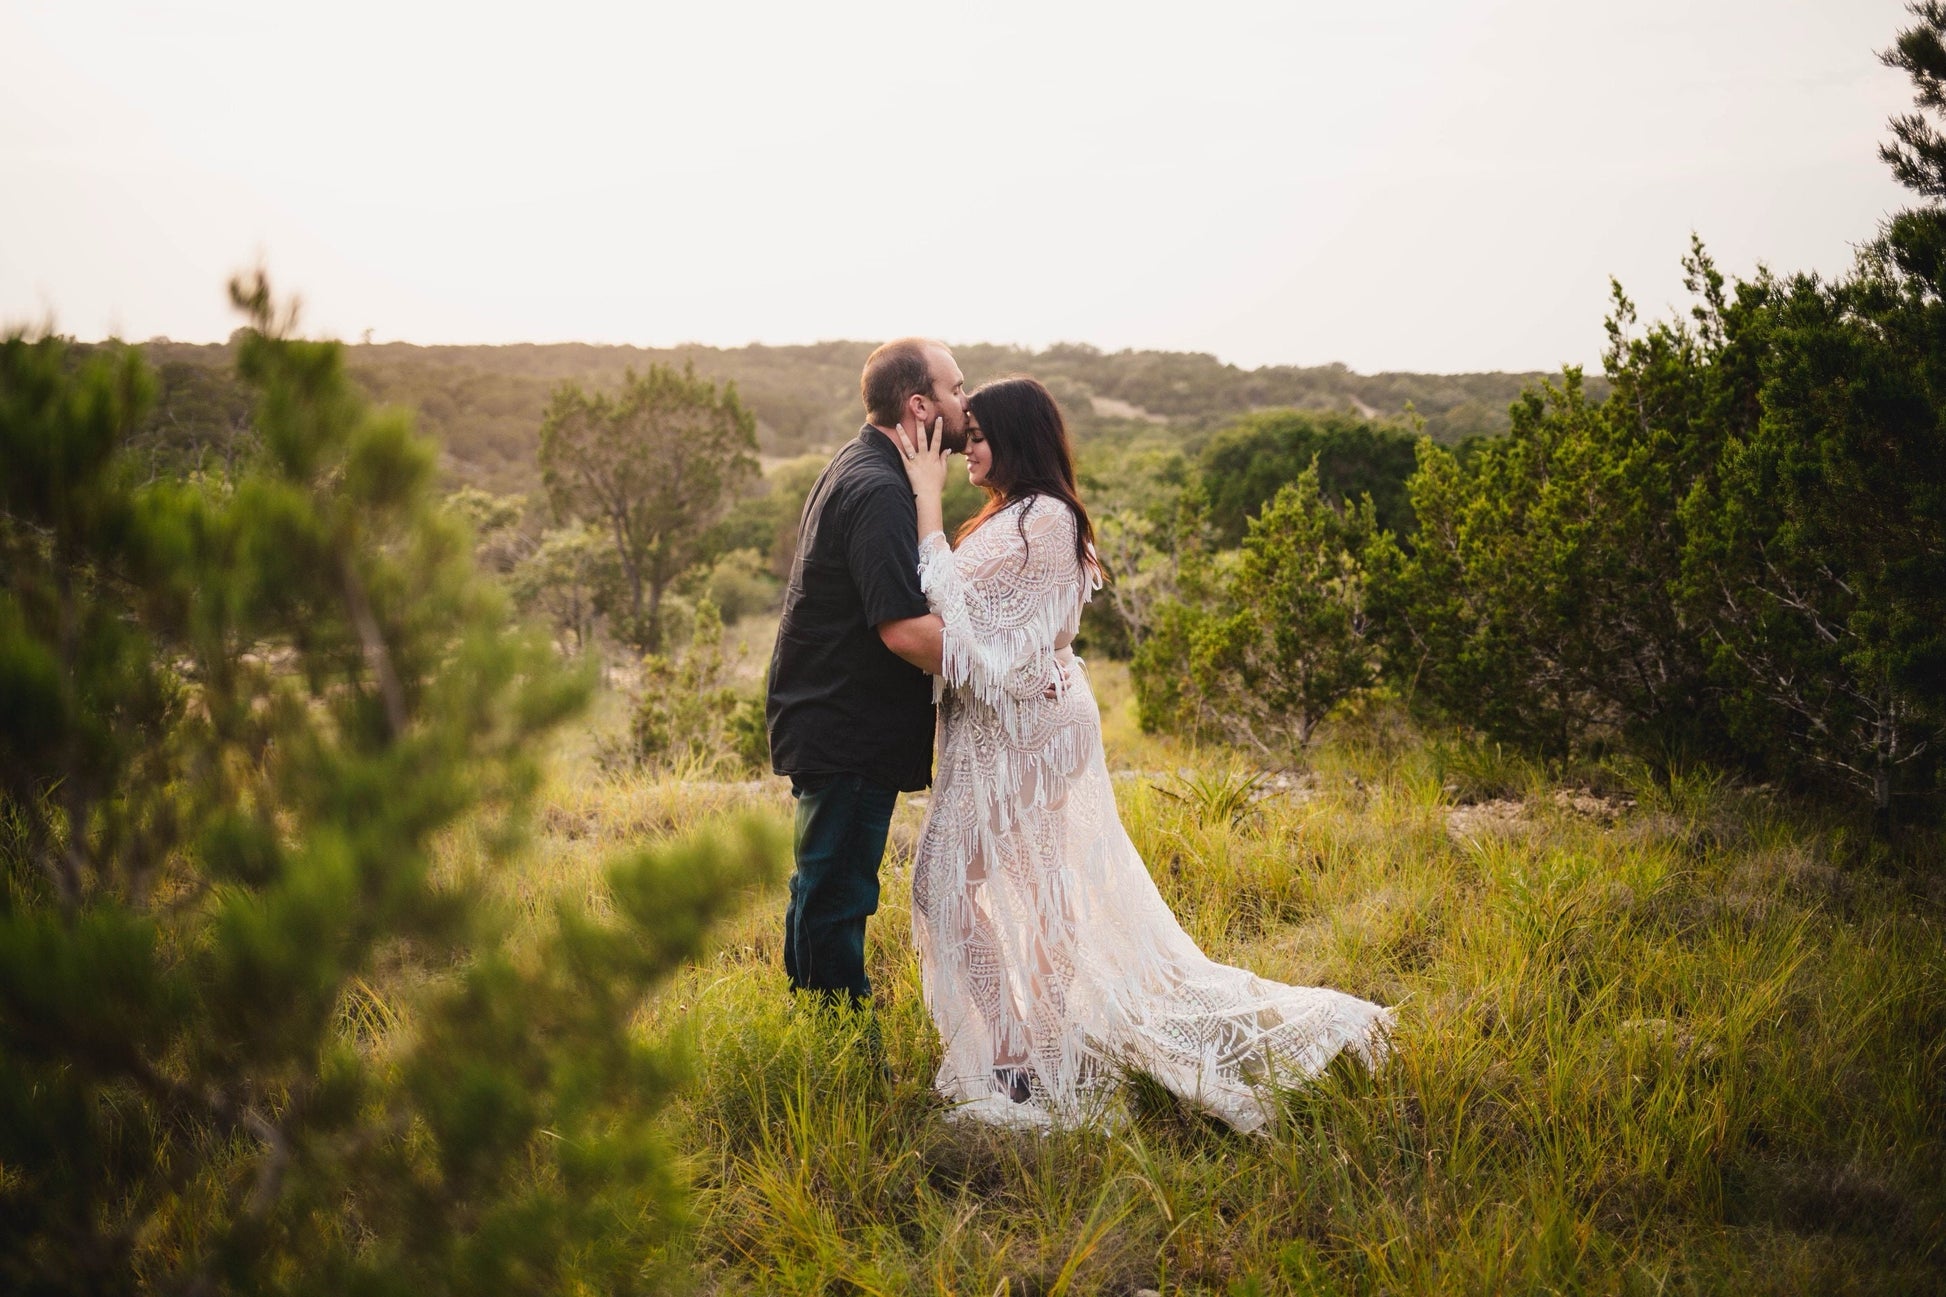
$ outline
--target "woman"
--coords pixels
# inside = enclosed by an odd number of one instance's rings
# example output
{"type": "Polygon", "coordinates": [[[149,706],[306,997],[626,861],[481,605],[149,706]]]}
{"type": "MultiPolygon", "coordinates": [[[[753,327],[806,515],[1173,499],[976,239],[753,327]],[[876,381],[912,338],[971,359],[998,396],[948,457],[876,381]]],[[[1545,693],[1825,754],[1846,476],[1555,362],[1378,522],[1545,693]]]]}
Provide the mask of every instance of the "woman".
{"type": "Polygon", "coordinates": [[[1083,605],[1102,579],[1062,417],[1049,392],[1033,379],[1012,378],[986,386],[971,397],[966,450],[968,480],[987,491],[987,503],[950,548],[942,531],[941,500],[948,453],[939,439],[898,429],[919,515],[921,587],[944,624],[938,769],[913,871],[913,922],[927,1002],[945,1047],[936,1087],[971,1115],[1009,1124],[1084,1120],[1099,1110],[1122,1072],[1139,1068],[1186,1100],[1247,1131],[1265,1122],[1264,1087],[1312,1077],[1347,1046],[1371,1064],[1384,1054],[1390,1011],[1334,990],[1283,986],[1207,959],[1175,921],[1119,821],[1104,758],[1097,705],[1071,646],[1083,605]]]}

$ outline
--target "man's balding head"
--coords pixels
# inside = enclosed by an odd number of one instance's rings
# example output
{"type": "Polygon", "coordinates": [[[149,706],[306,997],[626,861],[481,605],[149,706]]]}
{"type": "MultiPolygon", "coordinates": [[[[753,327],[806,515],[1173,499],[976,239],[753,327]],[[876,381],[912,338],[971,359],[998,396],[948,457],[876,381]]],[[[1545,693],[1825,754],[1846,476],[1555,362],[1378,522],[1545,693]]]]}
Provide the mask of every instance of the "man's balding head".
{"type": "Polygon", "coordinates": [[[934,396],[934,356],[947,352],[943,345],[931,339],[909,337],[888,342],[877,348],[867,360],[861,375],[861,394],[868,418],[875,425],[890,428],[905,417],[908,398],[917,395],[934,396]]]}

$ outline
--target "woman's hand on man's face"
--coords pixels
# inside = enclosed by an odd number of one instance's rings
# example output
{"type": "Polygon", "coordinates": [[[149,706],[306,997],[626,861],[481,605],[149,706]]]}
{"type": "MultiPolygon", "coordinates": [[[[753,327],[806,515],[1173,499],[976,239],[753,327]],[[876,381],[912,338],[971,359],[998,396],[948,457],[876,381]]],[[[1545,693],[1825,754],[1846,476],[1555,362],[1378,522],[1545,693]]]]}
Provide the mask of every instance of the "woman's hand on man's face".
{"type": "Polygon", "coordinates": [[[951,450],[947,449],[943,416],[934,421],[930,429],[917,423],[910,431],[903,422],[895,426],[906,471],[915,493],[923,497],[936,498],[942,494],[951,450]]]}

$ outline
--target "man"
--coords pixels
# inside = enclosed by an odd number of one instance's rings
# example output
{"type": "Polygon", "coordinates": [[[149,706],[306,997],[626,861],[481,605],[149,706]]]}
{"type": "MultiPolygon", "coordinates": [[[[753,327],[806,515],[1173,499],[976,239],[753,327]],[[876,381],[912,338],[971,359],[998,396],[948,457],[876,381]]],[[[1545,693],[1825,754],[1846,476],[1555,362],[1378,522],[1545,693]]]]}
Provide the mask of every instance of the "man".
{"type": "Polygon", "coordinates": [[[963,377],[948,348],[932,340],[909,338],[886,343],[869,356],[860,379],[868,422],[823,471],[806,500],[770,672],[766,717],[774,770],[790,777],[796,805],[795,860],[786,919],[784,963],[791,986],[864,1007],[872,994],[864,963],[864,926],[879,904],[878,872],[897,795],[930,786],[934,727],[931,678],[941,667],[941,625],[919,588],[915,504],[896,437],[896,428],[942,430],[949,445],[964,445],[968,404],[963,377]]]}

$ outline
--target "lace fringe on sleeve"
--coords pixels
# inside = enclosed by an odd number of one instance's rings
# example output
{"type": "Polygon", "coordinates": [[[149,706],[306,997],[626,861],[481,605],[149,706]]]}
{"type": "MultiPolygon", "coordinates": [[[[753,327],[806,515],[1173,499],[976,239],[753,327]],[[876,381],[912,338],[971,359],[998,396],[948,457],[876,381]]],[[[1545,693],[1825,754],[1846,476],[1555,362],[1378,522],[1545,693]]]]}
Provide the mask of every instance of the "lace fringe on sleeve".
{"type": "Polygon", "coordinates": [[[1064,505],[1030,498],[989,521],[974,538],[982,544],[961,557],[970,561],[969,570],[962,571],[942,533],[934,532],[920,543],[920,584],[931,606],[943,619],[942,672],[935,686],[936,696],[947,687],[962,687],[1015,722],[1008,731],[1018,737],[1024,709],[1042,701],[1047,685],[1058,682],[1054,645],[1064,630],[1071,632],[1094,583],[1084,583],[1075,555],[1073,518],[1064,505]]]}

